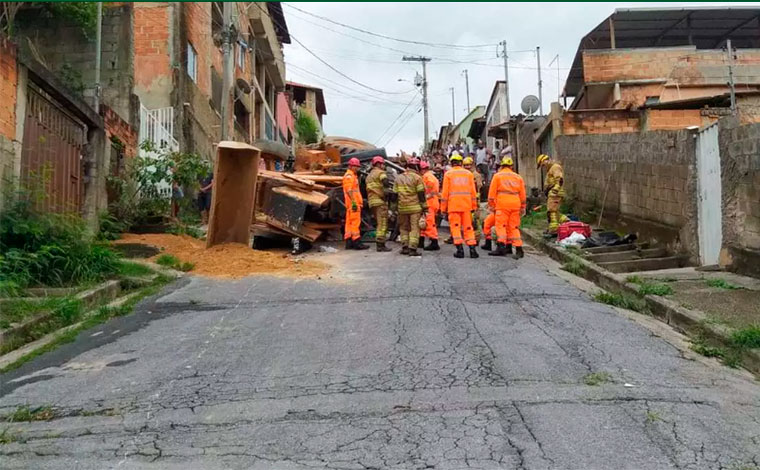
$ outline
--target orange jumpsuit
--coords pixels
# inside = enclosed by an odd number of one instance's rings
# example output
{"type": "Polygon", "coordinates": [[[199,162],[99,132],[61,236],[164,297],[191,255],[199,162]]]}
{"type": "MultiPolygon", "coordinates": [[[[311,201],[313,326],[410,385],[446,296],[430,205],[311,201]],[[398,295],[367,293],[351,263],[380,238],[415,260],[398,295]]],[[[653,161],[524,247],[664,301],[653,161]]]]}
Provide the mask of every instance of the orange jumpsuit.
{"type": "Polygon", "coordinates": [[[489,188],[488,203],[491,208],[495,210],[495,226],[497,234],[497,242],[503,244],[510,244],[516,247],[522,247],[521,235],[519,229],[521,213],[526,207],[526,196],[524,182],[520,175],[508,168],[502,168],[493,178],[489,188]]]}
{"type": "Polygon", "coordinates": [[[492,230],[495,225],[495,212],[490,212],[488,216],[485,218],[484,223],[483,229],[485,236],[485,240],[492,240],[492,230]]]}
{"type": "Polygon", "coordinates": [[[454,167],[444,174],[443,191],[441,205],[441,210],[448,213],[448,219],[454,244],[460,246],[463,242],[470,246],[476,246],[476,241],[472,221],[472,211],[477,210],[478,204],[473,173],[461,167],[454,167]]]}
{"type": "Polygon", "coordinates": [[[436,225],[436,217],[437,213],[440,209],[440,203],[439,199],[440,195],[440,187],[438,179],[432,171],[429,170],[422,175],[427,202],[426,229],[420,234],[433,240],[438,240],[438,233],[436,225]]]}
{"type": "Polygon", "coordinates": [[[360,229],[361,217],[361,213],[363,202],[362,196],[359,189],[359,181],[357,176],[350,168],[345,174],[343,178],[342,184],[346,209],[345,233],[344,236],[345,239],[359,240],[361,236],[360,229]],[[356,211],[352,208],[355,203],[356,211]]]}

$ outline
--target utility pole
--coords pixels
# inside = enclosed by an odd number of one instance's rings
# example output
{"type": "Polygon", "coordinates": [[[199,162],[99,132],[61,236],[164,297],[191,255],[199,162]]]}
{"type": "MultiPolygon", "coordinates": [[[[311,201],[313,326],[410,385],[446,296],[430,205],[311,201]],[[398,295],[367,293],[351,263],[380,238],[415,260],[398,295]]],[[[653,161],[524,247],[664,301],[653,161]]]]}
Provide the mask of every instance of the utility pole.
{"type": "Polygon", "coordinates": [[[539,109],[539,114],[543,116],[543,108],[542,89],[541,68],[540,51],[540,47],[537,46],[536,49],[537,64],[538,78],[538,87],[539,109]]]}
{"type": "Polygon", "coordinates": [[[455,91],[454,87],[450,87],[452,104],[452,124],[456,122],[455,115],[455,91]]]}
{"type": "Polygon", "coordinates": [[[424,141],[423,148],[426,148],[429,141],[428,108],[428,98],[427,94],[428,84],[426,74],[426,66],[427,62],[431,61],[431,58],[422,56],[403,56],[402,61],[421,62],[423,71],[422,90],[424,121],[424,141]]]}
{"type": "Polygon", "coordinates": [[[466,86],[466,93],[467,113],[469,114],[470,110],[471,110],[470,106],[469,91],[469,85],[468,70],[466,69],[462,72],[465,78],[466,86]]]}
{"type": "Polygon", "coordinates": [[[231,54],[232,16],[232,7],[237,4],[233,2],[223,2],[223,24],[222,35],[223,65],[222,88],[221,113],[222,122],[221,125],[221,140],[228,140],[229,134],[229,123],[231,115],[231,105],[230,100],[231,94],[232,72],[233,63],[231,54]]]}
{"type": "Polygon", "coordinates": [[[735,92],[735,86],[733,74],[733,63],[734,53],[732,48],[732,44],[729,38],[726,43],[728,58],[728,64],[729,80],[728,84],[730,88],[730,98],[731,112],[734,117],[737,113],[736,101],[735,92]]]}
{"type": "Polygon", "coordinates": [[[507,45],[506,40],[500,42],[502,49],[501,56],[504,60],[505,86],[505,100],[507,115],[507,120],[511,119],[510,107],[509,94],[509,89],[508,66],[507,45]]]}

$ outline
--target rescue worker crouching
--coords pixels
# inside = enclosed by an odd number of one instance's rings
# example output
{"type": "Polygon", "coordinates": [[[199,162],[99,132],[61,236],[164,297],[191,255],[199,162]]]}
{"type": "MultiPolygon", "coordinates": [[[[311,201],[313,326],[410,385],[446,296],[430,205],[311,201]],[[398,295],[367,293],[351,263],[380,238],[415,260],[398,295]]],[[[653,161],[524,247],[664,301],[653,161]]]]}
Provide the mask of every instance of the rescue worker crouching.
{"type": "Polygon", "coordinates": [[[348,169],[344,175],[342,183],[344,198],[346,209],[345,232],[344,236],[346,243],[346,249],[362,250],[370,248],[361,242],[360,223],[361,225],[361,212],[363,203],[363,199],[359,189],[359,181],[357,173],[361,165],[357,158],[351,158],[348,163],[348,169]]]}
{"type": "Polygon", "coordinates": [[[560,213],[560,206],[565,196],[564,185],[564,179],[562,166],[558,162],[551,160],[548,155],[542,154],[537,157],[537,168],[546,169],[546,176],[543,190],[547,198],[547,210],[548,228],[547,233],[552,234],[556,234],[560,224],[569,220],[567,217],[560,213]]]}
{"type": "Polygon", "coordinates": [[[388,252],[392,250],[386,246],[388,227],[388,218],[389,209],[388,202],[390,194],[392,190],[385,168],[385,161],[382,156],[374,156],[371,162],[373,168],[365,180],[368,198],[369,207],[375,219],[376,225],[376,252],[388,252]]]}
{"type": "Polygon", "coordinates": [[[474,230],[472,224],[472,214],[478,208],[477,195],[475,191],[475,183],[473,173],[461,167],[463,160],[461,155],[454,153],[451,158],[452,169],[445,173],[444,177],[441,210],[447,213],[452,236],[456,249],[454,257],[459,258],[464,258],[463,243],[468,244],[471,258],[478,258],[474,230]]]}
{"type": "Polygon", "coordinates": [[[436,218],[437,214],[440,209],[440,186],[439,181],[434,172],[430,170],[429,162],[423,161],[420,164],[420,168],[423,173],[422,177],[424,186],[428,210],[426,216],[426,228],[421,234],[421,241],[426,237],[430,239],[430,244],[422,248],[426,251],[436,251],[440,250],[438,239],[437,221],[436,218]]]}
{"type": "Polygon", "coordinates": [[[497,234],[497,249],[488,254],[491,256],[505,256],[507,252],[507,246],[511,245],[515,247],[514,259],[521,259],[524,255],[521,237],[519,229],[521,216],[525,215],[526,207],[526,196],[524,182],[521,176],[513,171],[513,159],[505,156],[501,161],[499,172],[493,176],[489,189],[488,204],[495,212],[495,226],[497,234]]]}
{"type": "Polygon", "coordinates": [[[395,178],[394,185],[394,191],[396,195],[398,207],[398,220],[402,247],[401,255],[418,256],[422,255],[417,250],[420,237],[420,217],[427,212],[427,207],[423,180],[419,173],[419,159],[413,158],[407,162],[406,171],[395,178]]]}

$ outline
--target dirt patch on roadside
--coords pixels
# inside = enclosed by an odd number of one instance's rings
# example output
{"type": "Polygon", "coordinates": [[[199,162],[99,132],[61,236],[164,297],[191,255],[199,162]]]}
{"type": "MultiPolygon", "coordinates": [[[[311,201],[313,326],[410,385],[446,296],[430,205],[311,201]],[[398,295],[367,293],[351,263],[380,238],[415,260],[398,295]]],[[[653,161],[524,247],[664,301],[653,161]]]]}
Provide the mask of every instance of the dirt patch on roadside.
{"type": "MultiPolygon", "coordinates": [[[[274,275],[292,277],[317,277],[329,271],[329,265],[316,261],[294,258],[284,251],[266,251],[254,250],[243,244],[232,243],[219,245],[206,249],[204,242],[186,235],[158,234],[123,234],[121,239],[114,241],[114,244],[141,244],[154,246],[176,257],[182,262],[189,262],[195,265],[191,273],[210,277],[235,279],[256,274],[274,275]]],[[[149,259],[153,260],[161,255],[157,255],[149,259]]]]}
{"type": "Polygon", "coordinates": [[[704,280],[700,281],[680,281],[668,283],[673,287],[675,292],[671,299],[686,307],[699,310],[709,315],[712,319],[736,328],[741,328],[754,325],[760,325],[760,291],[745,289],[738,289],[730,290],[717,288],[706,285],[704,280]]]}

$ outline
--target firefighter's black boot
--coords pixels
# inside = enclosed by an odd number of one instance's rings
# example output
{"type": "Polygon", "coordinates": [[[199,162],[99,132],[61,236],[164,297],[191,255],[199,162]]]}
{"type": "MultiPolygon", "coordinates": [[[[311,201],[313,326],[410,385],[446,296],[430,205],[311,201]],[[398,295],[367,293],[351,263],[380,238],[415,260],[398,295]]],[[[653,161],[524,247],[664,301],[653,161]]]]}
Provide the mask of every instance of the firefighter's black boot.
{"type": "Polygon", "coordinates": [[[492,249],[492,240],[490,239],[486,239],[484,243],[481,247],[483,250],[487,251],[491,251],[492,249]]]}
{"type": "Polygon", "coordinates": [[[346,250],[350,250],[354,249],[354,244],[352,239],[346,239],[345,244],[345,248],[346,250]]]}
{"type": "Polygon", "coordinates": [[[401,255],[408,255],[410,251],[409,247],[407,246],[402,246],[402,248],[400,252],[401,255]]]}
{"type": "Polygon", "coordinates": [[[470,246],[469,249],[469,256],[474,259],[479,258],[479,255],[476,249],[476,246],[470,246]]]}
{"type": "Polygon", "coordinates": [[[456,251],[454,255],[455,258],[464,258],[464,253],[463,246],[461,245],[456,245],[456,251]]]}
{"type": "Polygon", "coordinates": [[[418,247],[424,247],[425,237],[420,235],[418,243],[418,247]]]}
{"type": "Polygon", "coordinates": [[[439,247],[438,239],[431,239],[431,243],[427,246],[422,249],[425,251],[436,251],[440,250],[440,245],[439,247]]]}
{"type": "Polygon", "coordinates": [[[511,254],[513,253],[512,248],[512,244],[506,244],[505,249],[505,254],[511,254]]]}
{"type": "Polygon", "coordinates": [[[506,256],[506,248],[505,244],[501,243],[497,243],[496,248],[496,249],[490,252],[488,256],[506,256]]]}
{"type": "Polygon", "coordinates": [[[520,247],[516,247],[516,251],[514,255],[513,256],[514,259],[520,259],[524,257],[524,252],[522,246],[518,246],[520,247]]]}
{"type": "Polygon", "coordinates": [[[369,246],[362,243],[361,239],[359,239],[354,241],[353,242],[353,249],[356,250],[364,250],[369,249],[369,246]]]}
{"type": "Polygon", "coordinates": [[[421,255],[421,253],[415,248],[410,248],[409,251],[409,256],[414,257],[420,257],[421,255]]]}
{"type": "Polygon", "coordinates": [[[391,248],[387,247],[385,243],[386,242],[377,242],[376,245],[376,251],[379,252],[388,252],[392,251],[391,248]]]}
{"type": "Polygon", "coordinates": [[[451,237],[449,237],[443,241],[445,242],[443,243],[449,244],[453,244],[453,237],[449,236],[451,237]]]}

